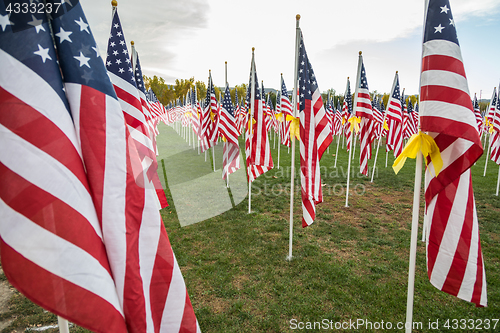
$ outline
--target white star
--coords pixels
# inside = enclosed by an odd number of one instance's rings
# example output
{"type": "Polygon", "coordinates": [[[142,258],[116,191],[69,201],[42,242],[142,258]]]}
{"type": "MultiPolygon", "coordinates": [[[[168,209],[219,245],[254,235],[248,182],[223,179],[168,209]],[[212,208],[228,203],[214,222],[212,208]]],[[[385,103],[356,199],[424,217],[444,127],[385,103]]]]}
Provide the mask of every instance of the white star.
{"type": "Polygon", "coordinates": [[[122,45],[122,47],[125,43],[125,41],[124,40],[120,40],[120,45],[122,45]]]}
{"type": "Polygon", "coordinates": [[[113,43],[112,41],[110,44],[111,47],[114,47],[115,45],[114,41],[113,43]]]}
{"type": "Polygon", "coordinates": [[[441,12],[440,13],[446,12],[445,13],[447,14],[449,9],[446,4],[444,7],[439,7],[441,8],[441,12]]]}
{"type": "Polygon", "coordinates": [[[106,65],[109,66],[111,66],[112,62],[111,64],[111,61],[107,61],[106,65]]]}
{"type": "Polygon", "coordinates": [[[116,50],[114,51],[113,52],[114,57],[115,56],[118,55],[118,51],[116,50]]]}
{"type": "Polygon", "coordinates": [[[118,37],[121,37],[122,35],[121,31],[120,33],[119,31],[117,34],[118,37]]]}
{"type": "Polygon", "coordinates": [[[70,31],[64,31],[64,30],[61,26],[60,28],[60,32],[55,34],[56,36],[60,38],[60,43],[62,44],[63,41],[66,40],[72,43],[72,40],[68,37],[73,33],[70,31]]]}
{"type": "Polygon", "coordinates": [[[89,58],[84,56],[82,52],[81,51],[79,56],[74,56],[74,58],[78,60],[80,62],[80,66],[81,68],[84,64],[85,65],[89,68],[90,68],[90,64],[89,66],[88,61],[91,59],[89,58]]]}
{"type": "Polygon", "coordinates": [[[42,59],[43,63],[45,63],[46,59],[48,59],[52,60],[48,53],[50,48],[44,49],[38,43],[38,46],[39,50],[34,52],[34,54],[39,55],[42,59]]]}
{"type": "Polygon", "coordinates": [[[122,53],[125,54],[127,54],[129,52],[125,49],[123,49],[122,53]]]}
{"type": "Polygon", "coordinates": [[[450,19],[450,23],[449,24],[453,26],[454,26],[454,20],[450,18],[449,21],[450,19]]]}
{"type": "Polygon", "coordinates": [[[118,28],[119,26],[120,25],[116,23],[114,26],[114,28],[118,28]]]}
{"type": "Polygon", "coordinates": [[[8,19],[10,18],[10,14],[5,14],[7,15],[0,15],[0,26],[2,26],[2,29],[4,32],[7,26],[8,25],[15,25],[8,19]]]}
{"type": "Polygon", "coordinates": [[[442,30],[445,28],[441,26],[441,25],[440,23],[438,27],[433,27],[436,29],[435,32],[435,33],[440,32],[438,33],[442,33],[442,30]]]}
{"type": "MultiPolygon", "coordinates": [[[[129,67],[129,69],[128,70],[129,72],[133,72],[133,70],[132,67],[129,67]]],[[[127,59],[128,60],[128,59],[127,59]]],[[[128,61],[129,62],[129,61],[128,61]]]]}
{"type": "Polygon", "coordinates": [[[131,62],[129,58],[127,58],[126,61],[126,63],[130,63],[131,62]]]}
{"type": "Polygon", "coordinates": [[[119,68],[119,72],[122,73],[124,73],[125,72],[123,68],[119,68]]]}
{"type": "Polygon", "coordinates": [[[120,59],[116,59],[116,64],[121,64],[121,60],[120,59]]]}
{"type": "Polygon", "coordinates": [[[76,19],[75,22],[76,23],[80,26],[80,32],[82,31],[86,31],[89,35],[90,33],[88,29],[88,24],[87,24],[83,21],[81,17],[80,17],[78,21],[76,19]]]}
{"type": "Polygon", "coordinates": [[[34,26],[38,34],[40,30],[46,31],[45,30],[42,24],[43,22],[43,20],[42,19],[38,19],[38,21],[34,15],[32,15],[32,21],[28,22],[28,24],[34,26]]]}

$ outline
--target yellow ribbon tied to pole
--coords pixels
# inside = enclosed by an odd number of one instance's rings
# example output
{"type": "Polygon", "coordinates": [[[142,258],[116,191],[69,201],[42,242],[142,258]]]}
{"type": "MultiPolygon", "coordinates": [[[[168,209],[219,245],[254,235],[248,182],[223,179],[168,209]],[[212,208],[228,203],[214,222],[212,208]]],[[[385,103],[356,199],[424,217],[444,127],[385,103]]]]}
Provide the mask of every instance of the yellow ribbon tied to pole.
{"type": "Polygon", "coordinates": [[[256,120],[252,117],[249,116],[248,127],[248,129],[251,129],[256,122],[256,120]]]}
{"type": "Polygon", "coordinates": [[[275,114],[276,119],[280,122],[283,122],[283,118],[284,118],[282,113],[279,113],[275,114]]]}
{"type": "Polygon", "coordinates": [[[361,121],[361,120],[359,117],[353,116],[349,118],[348,121],[350,123],[350,127],[351,131],[354,129],[356,134],[358,133],[360,129],[359,125],[361,121]]]}
{"type": "Polygon", "coordinates": [[[429,157],[433,164],[436,175],[437,176],[441,170],[443,166],[443,160],[442,160],[439,148],[434,140],[430,135],[423,133],[419,131],[419,133],[412,135],[404,148],[402,152],[396,159],[393,165],[393,171],[397,174],[404,165],[407,158],[409,157],[415,159],[418,153],[422,152],[427,167],[427,157],[429,157]]]}
{"type": "Polygon", "coordinates": [[[192,117],[192,113],[191,112],[187,112],[184,114],[188,117],[192,117]]]}
{"type": "Polygon", "coordinates": [[[292,138],[295,136],[300,142],[300,121],[298,117],[297,118],[290,115],[287,115],[286,117],[286,121],[290,121],[290,137],[292,138]]]}
{"type": "Polygon", "coordinates": [[[213,123],[215,120],[215,113],[212,111],[210,111],[210,117],[213,123]]]}
{"type": "Polygon", "coordinates": [[[388,131],[389,129],[387,122],[387,120],[384,120],[383,127],[384,129],[388,131]]]}

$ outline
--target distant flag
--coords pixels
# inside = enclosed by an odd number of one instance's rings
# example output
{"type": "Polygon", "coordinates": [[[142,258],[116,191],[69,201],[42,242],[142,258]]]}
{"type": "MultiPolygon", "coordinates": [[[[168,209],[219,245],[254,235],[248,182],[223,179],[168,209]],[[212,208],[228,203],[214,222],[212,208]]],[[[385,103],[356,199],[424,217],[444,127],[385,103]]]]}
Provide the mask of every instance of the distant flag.
{"type": "Polygon", "coordinates": [[[352,137],[349,120],[351,118],[352,112],[352,97],[350,87],[350,82],[348,77],[347,79],[346,90],[344,96],[344,100],[342,110],[342,121],[344,133],[345,137],[346,135],[347,143],[347,151],[349,151],[351,146],[352,138],[352,137]]]}
{"type": "Polygon", "coordinates": [[[322,99],[312,67],[307,56],[303,39],[302,33],[300,33],[298,77],[299,112],[300,118],[300,149],[302,208],[303,209],[302,226],[305,227],[310,225],[314,222],[315,216],[315,206],[323,201],[321,184],[320,169],[320,160],[324,152],[332,141],[332,137],[327,115],[324,108],[322,99]]]}
{"type": "Polygon", "coordinates": [[[281,74],[281,84],[280,105],[280,111],[282,115],[282,132],[281,130],[282,136],[281,140],[283,144],[289,147],[290,145],[290,121],[286,120],[287,116],[293,116],[292,111],[292,105],[290,101],[284,80],[281,74]]]}
{"type": "MultiPolygon", "coordinates": [[[[255,97],[254,101],[255,109],[248,114],[248,119],[246,125],[246,158],[248,178],[250,182],[253,182],[257,177],[273,168],[273,164],[267,130],[266,129],[266,115],[264,112],[261,94],[258,83],[256,69],[254,60],[252,57],[251,74],[253,69],[255,74],[254,77],[255,97]]],[[[251,90],[251,85],[252,79],[250,74],[250,79],[249,90],[251,90]]],[[[249,94],[249,99],[251,98],[251,94],[249,94]]]]}
{"type": "Polygon", "coordinates": [[[234,111],[231,99],[229,86],[227,84],[224,95],[224,99],[221,106],[220,121],[219,128],[222,135],[225,139],[223,147],[223,169],[222,178],[226,179],[228,175],[234,172],[240,168],[240,152],[238,140],[238,134],[234,115],[234,111]]]}
{"type": "Polygon", "coordinates": [[[360,172],[367,176],[368,174],[368,159],[371,159],[371,148],[373,124],[373,115],[371,99],[368,86],[365,69],[361,53],[361,51],[359,57],[361,64],[359,82],[355,92],[356,96],[356,104],[354,108],[355,116],[361,118],[360,131],[360,172]]]}
{"type": "Polygon", "coordinates": [[[449,2],[448,0],[429,0],[424,28],[420,98],[421,129],[433,137],[439,148],[444,165],[436,177],[432,160],[427,166],[425,176],[426,217],[428,221],[427,246],[427,269],[431,284],[443,291],[480,306],[486,306],[487,302],[485,273],[470,168],[477,160],[483,152],[471,101],[460,49],[449,2]]]}
{"type": "Polygon", "coordinates": [[[389,150],[394,150],[394,155],[395,157],[399,156],[403,149],[403,119],[401,98],[399,80],[398,72],[396,72],[394,79],[393,85],[391,91],[388,102],[386,114],[386,118],[389,129],[387,135],[387,146],[389,150]]]}
{"type": "Polygon", "coordinates": [[[209,72],[209,76],[206,96],[203,109],[202,107],[201,117],[200,115],[201,133],[200,137],[201,139],[201,151],[204,152],[213,146],[215,142],[211,140],[212,134],[214,130],[215,122],[214,123],[215,118],[214,117],[216,110],[215,90],[214,90],[211,77],[211,72],[209,72]]]}
{"type": "Polygon", "coordinates": [[[476,94],[474,94],[474,98],[472,102],[475,115],[477,123],[479,135],[481,136],[483,131],[483,121],[481,113],[479,107],[479,103],[477,99],[476,94]]]}
{"type": "Polygon", "coordinates": [[[407,122],[407,126],[405,129],[407,132],[408,139],[411,136],[418,133],[418,129],[415,122],[415,118],[413,115],[415,112],[413,108],[413,104],[410,97],[409,97],[408,102],[407,109],[408,117],[407,122]]]}
{"type": "Polygon", "coordinates": [[[380,99],[374,99],[372,102],[372,106],[374,123],[372,137],[373,135],[373,139],[377,138],[377,139],[381,137],[381,133],[383,128],[384,115],[382,107],[380,103],[380,99]]]}
{"type": "MultiPolygon", "coordinates": [[[[493,132],[491,140],[491,154],[490,159],[496,163],[500,165],[500,101],[497,96],[496,102],[492,103],[495,105],[495,112],[492,112],[491,121],[493,128],[493,132]]],[[[500,92],[500,86],[499,89],[500,92]]]]}
{"type": "Polygon", "coordinates": [[[487,111],[486,109],[486,114],[485,118],[487,121],[487,122],[491,124],[493,116],[494,116],[495,112],[496,105],[497,99],[497,95],[496,88],[495,86],[487,111]]]}
{"type": "Polygon", "coordinates": [[[333,135],[341,135],[342,133],[342,118],[341,113],[342,115],[342,109],[340,103],[340,99],[338,99],[338,101],[337,105],[335,109],[333,120],[333,126],[332,131],[333,135]]]}

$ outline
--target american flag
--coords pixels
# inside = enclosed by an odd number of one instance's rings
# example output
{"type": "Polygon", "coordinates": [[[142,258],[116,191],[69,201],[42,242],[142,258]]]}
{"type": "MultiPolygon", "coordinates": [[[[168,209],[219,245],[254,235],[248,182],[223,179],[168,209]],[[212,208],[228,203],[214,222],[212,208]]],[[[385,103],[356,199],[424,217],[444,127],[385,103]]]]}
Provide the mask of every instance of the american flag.
{"type": "Polygon", "coordinates": [[[477,99],[476,94],[474,94],[474,98],[472,102],[474,111],[476,118],[479,135],[481,136],[483,132],[483,121],[479,106],[479,103],[477,99]]]}
{"type": "Polygon", "coordinates": [[[419,104],[416,102],[414,106],[413,112],[411,114],[413,118],[413,122],[415,125],[416,131],[417,134],[420,127],[419,107],[419,104]]]}
{"type": "Polygon", "coordinates": [[[409,97],[406,113],[407,111],[408,116],[405,129],[406,134],[404,135],[408,137],[408,138],[412,136],[413,135],[418,133],[418,131],[417,127],[415,123],[415,117],[412,115],[414,114],[413,105],[411,100],[409,97]]]}
{"type": "MultiPolygon", "coordinates": [[[[79,117],[72,119],[65,91],[68,87],[70,94],[79,90],[85,104],[92,105],[88,97],[95,97],[95,107],[101,111],[112,110],[121,114],[120,106],[113,102],[114,92],[110,85],[101,87],[106,93],[95,90],[95,84],[107,79],[101,60],[92,48],[98,49],[95,42],[86,41],[85,46],[89,49],[66,56],[79,73],[74,73],[73,78],[85,82],[85,86],[73,84],[64,87],[49,25],[44,14],[12,15],[5,11],[6,2],[0,4],[0,17],[6,18],[6,24],[0,26],[0,139],[2,145],[0,152],[0,242],[2,269],[12,285],[37,304],[79,325],[97,332],[127,332],[121,303],[116,290],[103,239],[102,214],[95,205],[85,168],[82,158],[82,141],[87,142],[94,137],[80,136],[76,129],[89,125],[85,118],[82,124],[79,117]],[[100,65],[102,71],[94,74],[88,68],[100,65]]],[[[54,38],[65,44],[76,42],[90,32],[85,17],[80,15],[71,30],[56,29],[54,38]]],[[[97,151],[106,153],[105,142],[98,142],[97,151]]],[[[125,130],[123,120],[115,126],[125,130]]],[[[82,13],[79,4],[74,13],[82,13]]]]}
{"type": "Polygon", "coordinates": [[[342,119],[344,134],[346,138],[347,144],[347,151],[349,151],[351,146],[352,139],[351,126],[349,120],[352,115],[352,97],[350,87],[350,82],[348,77],[347,79],[346,90],[344,96],[342,111],[342,119]]]}
{"type": "Polygon", "coordinates": [[[342,133],[342,118],[341,113],[342,115],[342,109],[340,103],[340,99],[338,99],[337,107],[335,108],[333,120],[333,126],[332,131],[333,135],[341,135],[342,133]]]}
{"type": "Polygon", "coordinates": [[[472,105],[454,22],[448,0],[429,0],[424,28],[420,98],[421,130],[429,133],[434,139],[440,150],[444,166],[436,178],[432,161],[428,166],[425,175],[425,195],[428,226],[427,241],[427,269],[431,284],[443,291],[480,306],[487,306],[486,282],[470,168],[483,152],[472,105]]]}
{"type": "Polygon", "coordinates": [[[300,119],[300,156],[302,207],[303,212],[302,225],[304,227],[311,225],[314,221],[315,217],[315,206],[323,201],[320,172],[320,160],[324,152],[333,140],[329,125],[329,121],[326,113],[313,69],[308,59],[305,48],[302,33],[300,33],[298,74],[297,72],[298,82],[299,113],[300,119]]]}
{"type": "Polygon", "coordinates": [[[281,82],[280,105],[280,111],[282,115],[281,132],[282,136],[281,141],[286,146],[290,147],[290,121],[286,121],[286,116],[293,116],[292,111],[292,105],[290,101],[285,83],[282,74],[281,77],[281,82]]]}
{"type": "Polygon", "coordinates": [[[487,122],[492,123],[492,119],[495,113],[496,99],[497,101],[496,87],[495,87],[487,110],[486,111],[486,116],[485,118],[489,121],[487,122]]]}
{"type": "Polygon", "coordinates": [[[226,140],[223,146],[223,169],[222,178],[226,179],[227,175],[231,174],[240,168],[240,152],[238,140],[238,136],[232,103],[231,99],[229,86],[227,84],[221,108],[219,130],[226,140]]]}
{"type": "Polygon", "coordinates": [[[329,95],[328,98],[325,107],[326,105],[325,109],[328,119],[329,127],[330,125],[330,130],[332,134],[332,136],[334,135],[333,131],[333,127],[334,109],[333,103],[331,100],[329,95]]]}
{"type": "Polygon", "coordinates": [[[397,157],[402,152],[403,148],[403,119],[401,97],[400,92],[399,77],[397,72],[396,72],[388,103],[386,114],[386,118],[389,129],[387,135],[387,146],[388,150],[394,150],[394,156],[397,157]]]}
{"type": "MultiPolygon", "coordinates": [[[[127,173],[126,186],[123,193],[125,199],[124,206],[126,219],[120,224],[116,221],[113,226],[108,226],[109,232],[116,245],[115,250],[109,258],[114,274],[118,292],[123,308],[129,331],[145,332],[150,331],[181,331],[185,329],[195,332],[199,330],[180,270],[169,242],[158,208],[157,197],[150,183],[152,167],[144,174],[135,169],[133,173],[127,173]],[[134,181],[132,175],[136,176],[134,181]]],[[[149,145],[147,128],[144,123],[144,116],[141,103],[138,98],[136,83],[116,7],[114,7],[111,33],[108,46],[108,57],[106,61],[108,72],[118,97],[132,140],[129,140],[128,159],[131,167],[142,170],[145,164],[154,164],[155,158],[149,145]]],[[[157,175],[155,168],[153,175],[157,175]]],[[[67,18],[68,14],[61,16],[67,18]]]]}
{"type": "MultiPolygon", "coordinates": [[[[257,78],[257,73],[254,59],[252,56],[251,73],[254,71],[254,85],[255,89],[254,104],[255,110],[250,110],[245,126],[246,126],[246,135],[245,146],[247,169],[247,175],[250,182],[253,182],[257,177],[273,168],[273,162],[267,133],[265,123],[265,115],[263,111],[263,106],[257,78]]],[[[251,86],[252,78],[250,73],[249,91],[251,91],[251,86]]],[[[247,94],[250,101],[251,97],[251,93],[247,94]]]]}
{"type": "MultiPolygon", "coordinates": [[[[2,142],[9,142],[0,150],[1,180],[0,192],[2,268],[11,282],[30,298],[47,309],[93,331],[100,332],[146,332],[146,318],[137,315],[149,308],[152,319],[148,319],[158,329],[167,318],[162,316],[164,307],[189,308],[190,304],[179,268],[172,269],[175,262],[158,210],[142,210],[137,200],[156,203],[155,193],[137,185],[131,166],[140,162],[135,147],[130,145],[130,136],[123,113],[101,59],[80,2],[65,3],[60,10],[66,12],[52,21],[53,37],[43,18],[32,16],[34,27],[13,33],[7,28],[0,32],[0,65],[3,74],[0,78],[0,118],[2,142]],[[161,288],[185,289],[181,297],[168,299],[170,306],[157,297],[151,303],[149,295],[162,292],[149,287],[168,276],[176,275],[180,278],[161,288]],[[155,256],[171,259],[167,266],[155,261],[155,256]],[[139,237],[133,227],[139,224],[143,234],[139,237]],[[149,270],[151,279],[140,280],[149,270]],[[134,244],[145,242],[139,251],[134,244]],[[57,45],[57,54],[52,43],[52,37],[57,45]]],[[[197,324],[192,307],[177,318],[169,316],[168,321],[190,325],[196,331],[197,324]]],[[[14,24],[27,26],[25,20],[14,24]]]]}
{"type": "Polygon", "coordinates": [[[377,138],[377,139],[381,138],[381,135],[383,127],[384,115],[384,111],[380,103],[380,98],[374,99],[372,105],[374,123],[372,137],[373,135],[373,139],[377,138]]]}
{"type": "MultiPolygon", "coordinates": [[[[496,163],[500,165],[500,102],[497,96],[496,100],[492,103],[495,107],[495,111],[491,114],[491,121],[493,125],[493,133],[491,139],[491,152],[490,159],[496,163]]],[[[499,89],[500,92],[500,86],[499,89]]]]}
{"type": "Polygon", "coordinates": [[[204,152],[213,146],[214,146],[215,142],[211,141],[211,137],[214,130],[214,123],[212,114],[215,114],[216,110],[216,106],[215,91],[213,86],[210,71],[209,75],[207,91],[204,108],[202,108],[202,112],[200,117],[201,131],[201,151],[204,152]]]}
{"type": "Polygon", "coordinates": [[[356,104],[354,110],[356,116],[361,118],[360,131],[360,172],[366,176],[368,175],[368,159],[371,159],[371,148],[373,124],[373,116],[371,100],[368,87],[365,69],[361,53],[359,57],[361,63],[360,76],[358,85],[356,88],[356,104]]]}

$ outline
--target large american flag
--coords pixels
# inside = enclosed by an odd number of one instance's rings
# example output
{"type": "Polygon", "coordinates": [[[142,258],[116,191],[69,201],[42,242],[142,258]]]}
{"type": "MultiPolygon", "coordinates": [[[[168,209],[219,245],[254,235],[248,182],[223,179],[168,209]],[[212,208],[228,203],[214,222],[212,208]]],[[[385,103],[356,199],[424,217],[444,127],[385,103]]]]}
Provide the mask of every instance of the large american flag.
{"type": "Polygon", "coordinates": [[[311,225],[314,221],[315,217],[315,206],[323,201],[320,172],[320,160],[324,152],[333,140],[328,119],[313,69],[308,59],[305,48],[302,34],[300,31],[300,36],[298,66],[298,88],[300,127],[300,158],[301,180],[302,208],[303,212],[302,225],[304,227],[311,225]]]}
{"type": "Polygon", "coordinates": [[[227,175],[231,174],[240,168],[240,152],[238,140],[238,131],[237,131],[233,105],[231,99],[229,86],[227,84],[224,95],[224,99],[221,106],[219,130],[225,139],[223,147],[223,167],[222,178],[226,179],[227,175]]]}
{"type": "Polygon", "coordinates": [[[125,200],[124,205],[125,220],[116,221],[113,226],[108,227],[110,236],[115,245],[113,252],[109,252],[109,259],[114,273],[119,297],[122,302],[128,329],[134,332],[159,331],[182,331],[186,329],[193,332],[199,331],[193,309],[178,265],[171,247],[159,212],[157,199],[151,179],[157,173],[150,170],[155,161],[155,155],[151,155],[152,151],[141,103],[138,98],[137,88],[116,6],[113,10],[112,27],[108,47],[108,56],[106,63],[109,75],[116,91],[131,138],[128,142],[126,159],[121,160],[129,163],[134,172],[127,172],[126,185],[122,194],[125,200]],[[149,164],[149,169],[144,168],[149,164]]]}
{"type": "MultiPolygon", "coordinates": [[[[273,168],[273,162],[271,154],[269,141],[265,123],[265,114],[263,111],[263,106],[257,78],[257,73],[254,59],[252,56],[251,73],[254,72],[254,85],[255,89],[254,104],[255,110],[251,110],[248,114],[248,119],[245,124],[246,128],[246,134],[245,147],[248,179],[251,183],[260,175],[268,171],[273,168]]],[[[252,78],[250,73],[249,91],[251,91],[252,78]]],[[[248,101],[252,98],[251,93],[247,93],[248,101]]],[[[249,101],[248,103],[249,107],[251,104],[249,101]]]]}
{"type": "Polygon", "coordinates": [[[487,306],[486,282],[470,168],[483,152],[469,93],[468,86],[453,18],[448,0],[429,0],[424,28],[420,98],[421,129],[433,137],[439,148],[444,165],[436,178],[432,161],[428,166],[425,175],[425,195],[428,226],[427,241],[427,266],[430,282],[438,289],[481,306],[487,306]]]}
{"type": "Polygon", "coordinates": [[[403,148],[403,119],[401,98],[399,81],[399,77],[397,72],[396,72],[393,84],[389,98],[386,113],[386,118],[389,129],[387,135],[387,146],[388,150],[394,150],[394,156],[397,157],[402,152],[403,148]]]}
{"type": "Polygon", "coordinates": [[[95,332],[143,332],[168,326],[173,329],[188,328],[194,333],[198,325],[157,209],[150,210],[142,209],[137,200],[156,204],[155,193],[138,186],[131,166],[141,162],[134,146],[130,145],[130,136],[121,107],[108,77],[80,3],[67,1],[60,9],[66,12],[52,21],[53,36],[49,34],[49,27],[39,16],[28,17],[26,21],[13,23],[23,27],[30,18],[35,27],[14,33],[7,28],[0,32],[0,66],[3,74],[0,78],[0,136],[3,143],[0,153],[0,194],[2,265],[7,277],[32,300],[59,315],[95,332]],[[164,308],[187,309],[180,315],[163,316],[164,308]],[[172,297],[163,292],[172,288],[184,291],[172,297]],[[57,45],[57,54],[52,43],[53,37],[57,45]]]}
{"type": "Polygon", "coordinates": [[[360,76],[358,84],[356,88],[356,104],[354,110],[356,116],[361,118],[360,131],[360,172],[367,176],[368,174],[368,159],[371,159],[371,148],[373,124],[373,114],[371,101],[368,86],[364,64],[362,59],[362,55],[359,56],[361,63],[360,76]]]}

